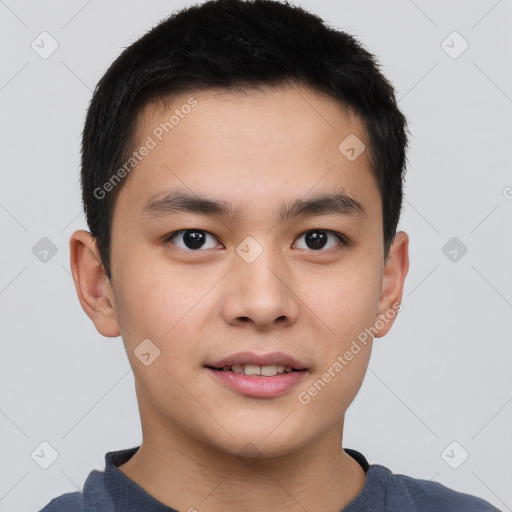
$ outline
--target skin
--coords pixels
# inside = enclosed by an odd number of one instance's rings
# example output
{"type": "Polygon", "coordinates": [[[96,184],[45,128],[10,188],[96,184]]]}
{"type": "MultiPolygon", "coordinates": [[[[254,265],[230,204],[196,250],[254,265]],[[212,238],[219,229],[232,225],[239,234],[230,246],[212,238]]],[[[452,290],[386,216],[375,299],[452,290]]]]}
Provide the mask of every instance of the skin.
{"type": "MultiPolygon", "coordinates": [[[[381,199],[370,166],[368,149],[351,162],[337,148],[350,133],[370,146],[359,118],[323,95],[299,86],[283,86],[242,93],[210,90],[192,94],[198,104],[135,168],[126,180],[115,204],[112,235],[112,283],[106,276],[93,238],[86,230],[75,231],[70,240],[72,272],[81,306],[103,336],[121,336],[134,373],[143,434],[141,449],[119,469],[159,501],[178,510],[216,511],[220,510],[338,512],[358,495],[365,483],[364,470],[341,449],[345,412],[360,388],[371,352],[372,340],[307,404],[299,403],[298,393],[311,387],[360,334],[400,302],[409,263],[407,234],[399,231],[384,265],[381,199]],[[277,398],[252,398],[237,393],[214,380],[203,365],[243,350],[257,353],[284,352],[305,363],[310,370],[301,383],[277,398]],[[245,212],[234,219],[186,213],[149,218],[140,212],[152,194],[175,189],[228,202],[245,212]],[[283,203],[340,189],[363,205],[364,215],[330,215],[298,217],[279,222],[275,213],[283,203]],[[187,249],[181,236],[165,242],[166,234],[192,228],[207,231],[207,249],[187,249]],[[331,234],[327,248],[315,250],[307,246],[305,233],[316,228],[345,234],[347,245],[331,234]],[[160,356],[147,367],[133,354],[139,343],[148,338],[161,350],[160,356]],[[256,260],[248,264],[235,250],[248,235],[254,238],[264,250],[256,260]]],[[[149,104],[141,112],[137,129],[139,147],[154,129],[192,96],[186,93],[169,104],[149,104]]],[[[391,317],[375,335],[386,335],[394,321],[391,317]]]]}

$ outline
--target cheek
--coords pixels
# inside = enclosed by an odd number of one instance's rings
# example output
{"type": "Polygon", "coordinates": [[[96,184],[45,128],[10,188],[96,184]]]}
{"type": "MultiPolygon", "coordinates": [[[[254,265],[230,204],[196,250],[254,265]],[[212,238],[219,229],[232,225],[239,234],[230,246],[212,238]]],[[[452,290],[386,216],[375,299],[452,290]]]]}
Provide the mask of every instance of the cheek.
{"type": "MultiPolygon", "coordinates": [[[[201,275],[197,270],[193,272],[180,271],[165,262],[158,264],[156,260],[146,256],[138,266],[134,260],[127,262],[119,274],[121,286],[116,288],[116,313],[121,326],[121,333],[130,364],[141,380],[151,387],[163,385],[171,394],[176,384],[173,377],[181,382],[188,381],[191,364],[199,364],[198,359],[200,343],[204,336],[205,324],[212,321],[209,308],[208,293],[219,279],[217,275],[201,275]],[[143,366],[136,356],[141,352],[142,342],[149,339],[152,343],[144,342],[159,356],[150,367],[143,366]]],[[[179,385],[175,391],[179,392],[179,385]]]]}
{"type": "Polygon", "coordinates": [[[360,267],[348,267],[337,272],[333,272],[320,277],[316,276],[304,286],[302,294],[305,303],[313,313],[312,318],[325,335],[331,350],[341,350],[354,339],[367,327],[373,325],[377,315],[381,284],[381,275],[374,270],[375,266],[368,265],[366,272],[360,267]]]}
{"type": "Polygon", "coordinates": [[[319,364],[307,386],[298,390],[297,401],[311,413],[308,418],[323,416],[327,424],[338,419],[349,406],[361,385],[366,371],[371,352],[372,340],[370,328],[375,323],[378,309],[378,301],[380,294],[381,278],[378,265],[372,260],[367,263],[358,263],[324,276],[316,276],[303,288],[304,300],[312,313],[308,315],[313,323],[311,332],[322,333],[314,343],[319,360],[319,364]]]}
{"type": "Polygon", "coordinates": [[[178,402],[183,399],[183,385],[186,389],[190,384],[190,364],[197,361],[197,341],[200,330],[197,320],[197,312],[200,308],[194,307],[204,293],[199,290],[186,292],[184,279],[175,273],[166,275],[153,269],[151,272],[141,271],[131,279],[125,278],[121,289],[116,290],[116,313],[123,326],[121,330],[124,346],[137,382],[144,395],[153,406],[159,409],[161,414],[166,415],[166,404],[178,402]]]}
{"type": "Polygon", "coordinates": [[[132,344],[141,339],[149,338],[164,343],[180,325],[181,321],[186,318],[200,300],[203,293],[203,286],[190,280],[187,276],[171,267],[163,265],[148,254],[139,256],[135,255],[123,261],[123,265],[118,265],[120,286],[116,287],[115,299],[117,317],[122,324],[121,329],[124,341],[132,344]]]}
{"type": "Polygon", "coordinates": [[[311,317],[316,324],[313,328],[313,332],[322,333],[315,342],[319,362],[306,386],[301,387],[297,393],[297,401],[308,413],[303,419],[311,429],[318,428],[318,418],[323,418],[325,429],[341,418],[355,397],[363,381],[371,354],[372,338],[368,329],[374,324],[377,312],[377,300],[379,288],[366,280],[349,282],[340,280],[336,284],[331,280],[328,288],[329,298],[327,302],[325,293],[319,292],[310,295],[311,310],[315,312],[311,317]]]}

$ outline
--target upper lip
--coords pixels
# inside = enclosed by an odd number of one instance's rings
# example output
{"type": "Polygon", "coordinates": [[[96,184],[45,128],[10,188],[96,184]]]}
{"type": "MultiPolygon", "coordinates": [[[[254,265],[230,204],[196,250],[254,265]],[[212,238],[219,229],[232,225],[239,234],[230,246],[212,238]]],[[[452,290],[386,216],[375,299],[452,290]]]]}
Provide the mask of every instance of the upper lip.
{"type": "Polygon", "coordinates": [[[226,366],[239,365],[273,366],[289,366],[297,370],[307,369],[305,364],[298,360],[286,354],[279,352],[275,352],[264,354],[257,354],[250,352],[239,352],[241,353],[236,353],[214,362],[206,364],[205,366],[216,368],[222,368],[226,366]]]}

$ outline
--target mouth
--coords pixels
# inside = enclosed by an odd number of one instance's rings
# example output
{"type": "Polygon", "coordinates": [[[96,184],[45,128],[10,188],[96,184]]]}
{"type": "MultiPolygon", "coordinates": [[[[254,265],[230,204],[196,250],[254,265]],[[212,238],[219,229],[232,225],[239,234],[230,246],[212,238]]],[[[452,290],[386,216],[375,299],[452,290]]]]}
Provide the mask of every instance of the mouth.
{"type": "Polygon", "coordinates": [[[291,366],[277,365],[267,365],[239,364],[232,365],[226,365],[222,367],[206,366],[208,369],[224,372],[231,372],[242,375],[251,376],[257,376],[272,377],[279,375],[295,372],[303,372],[307,369],[296,369],[291,366]]]}
{"type": "Polygon", "coordinates": [[[272,398],[280,396],[288,392],[305,379],[310,372],[309,368],[301,362],[283,353],[275,353],[260,355],[254,353],[247,352],[236,354],[215,362],[204,365],[215,381],[237,393],[248,397],[259,398],[272,398]]]}
{"type": "Polygon", "coordinates": [[[261,376],[272,377],[277,375],[309,370],[304,363],[286,354],[280,352],[276,352],[258,355],[252,352],[244,352],[231,355],[222,359],[205,365],[208,369],[225,372],[232,372],[238,374],[244,374],[248,376],[261,376]]]}

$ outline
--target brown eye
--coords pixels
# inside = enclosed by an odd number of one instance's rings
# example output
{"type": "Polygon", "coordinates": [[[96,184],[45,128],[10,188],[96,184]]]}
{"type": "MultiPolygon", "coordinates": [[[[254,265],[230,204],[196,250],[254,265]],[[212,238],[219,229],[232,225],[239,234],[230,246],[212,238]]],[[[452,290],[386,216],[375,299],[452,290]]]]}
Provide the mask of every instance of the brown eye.
{"type": "Polygon", "coordinates": [[[165,240],[166,243],[171,243],[182,249],[187,250],[196,251],[200,249],[211,249],[216,247],[217,245],[215,238],[209,233],[207,231],[195,229],[189,229],[187,230],[183,230],[170,234],[165,240]]]}
{"type": "Polygon", "coordinates": [[[316,230],[310,230],[302,234],[300,238],[304,238],[305,247],[298,247],[302,249],[310,249],[316,251],[320,251],[323,249],[329,249],[343,244],[345,241],[341,235],[332,231],[328,230],[314,229],[316,230]]]}

